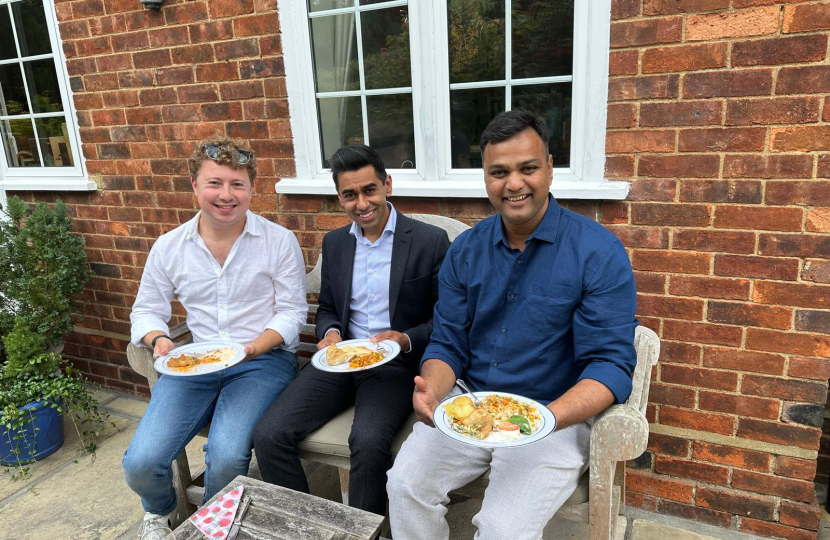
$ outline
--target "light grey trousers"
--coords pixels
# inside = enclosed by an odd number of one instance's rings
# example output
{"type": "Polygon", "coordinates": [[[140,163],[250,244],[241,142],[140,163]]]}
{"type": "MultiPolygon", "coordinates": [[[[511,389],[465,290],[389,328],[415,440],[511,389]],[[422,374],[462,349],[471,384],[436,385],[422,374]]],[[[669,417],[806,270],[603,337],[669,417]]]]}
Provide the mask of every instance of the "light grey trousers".
{"type": "Polygon", "coordinates": [[[522,447],[491,449],[480,448],[454,441],[437,430],[419,422],[403,445],[388,476],[387,488],[392,535],[395,540],[440,540],[449,538],[449,527],[445,518],[450,491],[463,486],[490,470],[489,482],[480,512],[471,520],[477,529],[475,540],[539,540],[546,523],[574,491],[588,464],[591,426],[585,422],[555,432],[540,441],[522,447]]]}

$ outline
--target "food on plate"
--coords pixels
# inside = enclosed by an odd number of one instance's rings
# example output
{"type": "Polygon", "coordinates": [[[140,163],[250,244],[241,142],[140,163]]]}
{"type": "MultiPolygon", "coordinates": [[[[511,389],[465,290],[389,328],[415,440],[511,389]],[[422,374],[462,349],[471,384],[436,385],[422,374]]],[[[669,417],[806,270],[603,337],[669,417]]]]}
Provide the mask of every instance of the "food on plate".
{"type": "Polygon", "coordinates": [[[331,344],[326,352],[326,363],[331,366],[334,366],[349,362],[349,368],[353,369],[367,367],[378,362],[384,358],[383,354],[379,352],[373,351],[365,347],[346,345],[338,348],[336,344],[331,344]]]}
{"type": "Polygon", "coordinates": [[[231,361],[236,357],[237,351],[231,347],[226,347],[218,349],[208,350],[204,354],[200,353],[197,355],[189,355],[185,353],[175,357],[170,357],[167,362],[167,368],[175,371],[186,372],[190,371],[196,367],[202,365],[231,361]]]}
{"type": "Polygon", "coordinates": [[[535,432],[542,419],[541,415],[533,405],[510,397],[491,394],[484,398],[480,407],[474,407],[471,399],[467,396],[460,396],[444,406],[450,426],[454,431],[471,438],[479,440],[487,440],[491,442],[512,442],[535,432]]]}

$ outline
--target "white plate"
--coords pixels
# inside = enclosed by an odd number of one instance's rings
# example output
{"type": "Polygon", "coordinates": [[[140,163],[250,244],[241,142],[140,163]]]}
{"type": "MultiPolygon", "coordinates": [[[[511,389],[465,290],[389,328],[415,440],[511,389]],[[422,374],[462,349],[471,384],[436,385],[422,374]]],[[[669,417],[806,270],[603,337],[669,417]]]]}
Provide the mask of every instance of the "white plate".
{"type": "Polygon", "coordinates": [[[397,342],[390,340],[384,340],[378,343],[374,343],[367,339],[354,339],[339,342],[336,346],[340,347],[346,345],[366,347],[368,349],[386,353],[383,359],[376,363],[366,367],[358,368],[349,368],[349,362],[344,362],[343,364],[332,366],[327,364],[326,359],[326,354],[328,347],[323,348],[312,356],[311,363],[314,367],[323,371],[338,373],[355,372],[374,368],[389,362],[399,354],[401,349],[397,342]]]}
{"type": "Polygon", "coordinates": [[[548,408],[533,400],[519,395],[496,391],[473,392],[480,401],[489,395],[497,395],[511,398],[534,406],[542,417],[536,431],[528,435],[524,435],[515,441],[507,442],[488,442],[489,437],[483,440],[479,440],[467,437],[453,430],[450,419],[443,406],[460,396],[456,395],[445,398],[434,411],[433,420],[437,429],[452,439],[469,445],[488,448],[517,447],[533,443],[542,439],[554,431],[556,426],[556,418],[548,408]]]}
{"type": "Polygon", "coordinates": [[[161,374],[175,376],[193,376],[216,372],[232,366],[238,363],[245,358],[244,345],[234,342],[218,340],[213,340],[185,345],[174,349],[167,355],[161,356],[154,362],[154,366],[157,372],[161,374]],[[236,356],[231,361],[219,362],[197,366],[190,370],[185,372],[173,370],[167,367],[167,361],[172,357],[176,357],[186,353],[202,353],[213,350],[227,347],[233,348],[236,352],[236,356]]]}

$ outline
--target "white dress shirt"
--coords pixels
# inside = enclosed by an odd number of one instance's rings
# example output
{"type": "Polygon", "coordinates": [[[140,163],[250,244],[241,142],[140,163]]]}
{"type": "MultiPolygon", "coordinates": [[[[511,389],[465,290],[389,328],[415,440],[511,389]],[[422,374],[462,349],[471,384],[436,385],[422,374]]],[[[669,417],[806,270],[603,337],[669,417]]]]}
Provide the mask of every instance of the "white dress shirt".
{"type": "Polygon", "coordinates": [[[294,352],[299,342],[299,333],[306,321],[308,306],[306,300],[306,276],[302,253],[296,238],[290,231],[248,211],[244,229],[233,245],[223,267],[219,265],[198,233],[199,213],[191,220],[159,238],[151,249],[143,273],[140,286],[131,314],[131,341],[138,345],[147,333],[158,330],[169,334],[168,323],[171,317],[171,302],[175,295],[187,311],[186,322],[195,342],[210,340],[228,340],[244,344],[252,341],[268,328],[278,332],[284,339],[283,349],[294,352]]]}

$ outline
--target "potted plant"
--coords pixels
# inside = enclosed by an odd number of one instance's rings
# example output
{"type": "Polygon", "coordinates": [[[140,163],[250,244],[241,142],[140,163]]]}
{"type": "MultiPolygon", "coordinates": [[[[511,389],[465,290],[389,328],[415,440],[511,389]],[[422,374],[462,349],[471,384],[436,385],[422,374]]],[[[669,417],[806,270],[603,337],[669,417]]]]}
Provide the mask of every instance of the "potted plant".
{"type": "Polygon", "coordinates": [[[30,212],[26,204],[17,197],[8,199],[7,219],[0,221],[0,334],[5,360],[0,369],[0,464],[18,469],[14,476],[24,474],[29,470],[22,465],[51,454],[63,443],[62,413],[70,417],[87,451],[94,451],[96,437],[107,416],[100,412],[85,378],[58,354],[64,338],[73,329],[74,298],[87,282],[90,274],[82,238],[71,233],[71,221],[62,202],[58,201],[53,208],[41,203],[30,212]]]}

